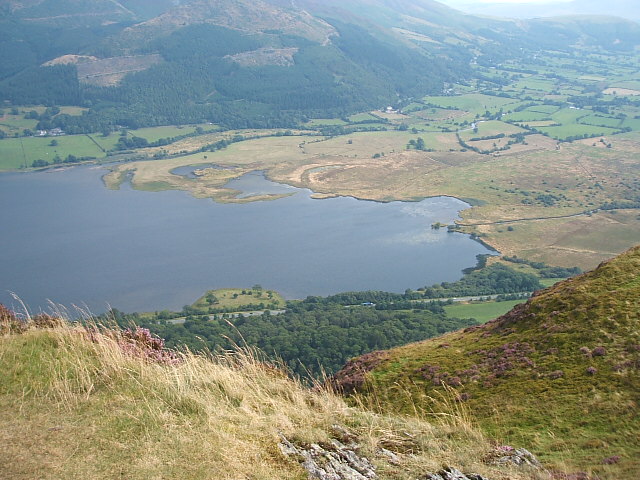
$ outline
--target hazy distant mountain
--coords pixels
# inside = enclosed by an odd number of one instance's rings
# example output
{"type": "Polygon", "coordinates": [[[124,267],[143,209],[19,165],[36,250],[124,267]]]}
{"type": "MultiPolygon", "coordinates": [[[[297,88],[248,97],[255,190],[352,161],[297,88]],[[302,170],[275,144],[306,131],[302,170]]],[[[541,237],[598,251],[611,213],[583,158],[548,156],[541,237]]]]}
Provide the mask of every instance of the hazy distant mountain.
{"type": "Polygon", "coordinates": [[[486,3],[468,0],[441,0],[446,4],[465,12],[482,15],[515,18],[528,18],[573,15],[610,15],[632,20],[640,21],[640,3],[636,0],[582,0],[560,1],[550,0],[546,2],[513,4],[498,1],[486,3]]]}

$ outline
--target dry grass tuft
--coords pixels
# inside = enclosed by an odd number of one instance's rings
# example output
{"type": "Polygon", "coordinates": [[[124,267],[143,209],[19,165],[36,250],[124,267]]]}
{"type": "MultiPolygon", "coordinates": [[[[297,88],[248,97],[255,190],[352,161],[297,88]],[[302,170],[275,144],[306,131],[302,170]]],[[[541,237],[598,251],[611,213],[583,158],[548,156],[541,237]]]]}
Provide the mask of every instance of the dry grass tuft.
{"type": "Polygon", "coordinates": [[[66,324],[38,325],[33,321],[18,335],[6,334],[0,338],[0,367],[4,373],[0,380],[0,442],[7,447],[0,459],[0,478],[114,478],[303,479],[307,475],[296,461],[283,457],[277,446],[281,434],[298,443],[320,443],[350,435],[361,445],[361,452],[377,464],[379,478],[410,479],[447,465],[484,474],[493,479],[533,477],[483,464],[481,460],[492,447],[454,403],[450,416],[414,418],[379,414],[363,406],[351,407],[331,391],[319,387],[310,389],[290,378],[280,367],[263,363],[258,353],[247,348],[219,355],[197,355],[187,351],[173,353],[167,357],[146,354],[144,345],[150,344],[143,333],[66,324]],[[397,453],[400,463],[391,464],[380,448],[397,453]],[[143,339],[134,349],[132,338],[143,339]]]}

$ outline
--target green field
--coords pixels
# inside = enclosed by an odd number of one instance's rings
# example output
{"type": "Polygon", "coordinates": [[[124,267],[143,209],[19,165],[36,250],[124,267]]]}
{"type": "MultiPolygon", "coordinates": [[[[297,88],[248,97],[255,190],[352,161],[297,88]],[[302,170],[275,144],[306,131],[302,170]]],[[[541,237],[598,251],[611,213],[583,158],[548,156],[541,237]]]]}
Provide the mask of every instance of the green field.
{"type": "Polygon", "coordinates": [[[33,161],[40,159],[53,163],[53,159],[57,155],[64,160],[70,154],[80,158],[89,156],[99,158],[105,157],[105,153],[86,135],[68,135],[70,136],[8,138],[0,140],[0,170],[7,170],[30,167],[33,161]],[[57,142],[58,146],[49,146],[53,139],[57,142]]]}
{"type": "Polygon", "coordinates": [[[593,115],[589,115],[580,119],[580,123],[597,126],[604,126],[612,128],[618,128],[622,122],[622,119],[594,114],[593,115]]]}
{"type": "Polygon", "coordinates": [[[307,122],[304,126],[310,127],[333,126],[344,125],[348,124],[344,120],[337,118],[331,119],[313,119],[307,122]]]}
{"type": "Polygon", "coordinates": [[[358,113],[347,118],[351,122],[375,122],[380,120],[379,118],[374,116],[369,113],[358,113]]]}
{"type": "Polygon", "coordinates": [[[488,110],[493,111],[498,110],[506,105],[517,103],[514,99],[491,96],[482,94],[466,94],[457,96],[427,96],[422,100],[426,103],[447,108],[453,108],[481,114],[488,110]]]}
{"type": "Polygon", "coordinates": [[[622,128],[628,127],[635,131],[639,131],[640,129],[640,119],[630,118],[626,118],[621,125],[622,128]]]}
{"type": "Polygon", "coordinates": [[[565,280],[565,278],[544,278],[539,280],[541,284],[545,287],[549,287],[561,281],[565,280]]]}
{"type": "Polygon", "coordinates": [[[609,88],[620,88],[634,90],[640,90],[640,80],[624,80],[626,81],[621,81],[615,82],[610,85],[609,84],[609,88]]]}
{"type": "Polygon", "coordinates": [[[558,111],[559,107],[552,105],[546,105],[542,104],[540,105],[528,107],[525,111],[536,112],[548,114],[552,114],[558,111]]]}
{"type": "MultiPolygon", "coordinates": [[[[38,119],[28,119],[24,118],[27,113],[34,111],[40,114],[45,113],[46,106],[18,106],[4,109],[4,115],[0,115],[0,130],[9,136],[22,135],[24,130],[27,129],[34,131],[38,123],[38,119]],[[11,113],[14,107],[18,112],[17,116],[11,113]]],[[[80,115],[87,110],[86,108],[71,106],[60,106],[60,114],[75,115],[80,115]]]]}
{"type": "Polygon", "coordinates": [[[162,126],[146,128],[142,128],[128,131],[129,135],[144,138],[151,143],[163,138],[170,138],[179,136],[192,134],[195,133],[197,128],[201,128],[204,132],[217,130],[216,126],[212,125],[208,125],[203,125],[170,126],[162,126]]]}
{"type": "Polygon", "coordinates": [[[518,300],[498,302],[493,301],[486,302],[448,305],[444,307],[446,313],[449,317],[464,318],[473,318],[482,323],[492,320],[508,312],[516,305],[527,301],[526,300],[518,300]]]}
{"type": "Polygon", "coordinates": [[[499,121],[492,120],[478,123],[477,126],[477,132],[471,130],[467,130],[463,132],[460,132],[460,136],[465,140],[469,140],[473,138],[492,136],[500,134],[510,135],[524,131],[522,128],[499,121]]]}
{"type": "Polygon", "coordinates": [[[23,114],[17,115],[5,114],[4,116],[0,116],[0,129],[8,136],[12,136],[16,134],[22,135],[24,129],[34,130],[39,120],[31,119],[25,119],[23,114]]]}
{"type": "Polygon", "coordinates": [[[572,123],[574,124],[564,124],[559,126],[537,127],[537,129],[553,138],[561,140],[565,140],[571,137],[587,135],[589,137],[603,135],[610,135],[615,134],[617,130],[609,128],[597,126],[578,124],[572,123]]]}
{"type": "Polygon", "coordinates": [[[575,108],[564,108],[559,110],[551,115],[551,118],[558,123],[563,124],[575,123],[580,118],[586,116],[590,114],[590,112],[575,108]]]}
{"type": "Polygon", "coordinates": [[[545,79],[538,77],[532,77],[521,80],[512,86],[517,89],[530,90],[535,90],[545,92],[550,92],[556,88],[556,84],[554,81],[545,79]]]}
{"type": "Polygon", "coordinates": [[[515,112],[504,115],[502,118],[505,121],[526,122],[546,120],[550,118],[549,114],[538,112],[524,110],[526,111],[515,112]]]}
{"type": "Polygon", "coordinates": [[[192,306],[196,308],[204,308],[227,309],[230,311],[239,311],[244,310],[244,306],[251,304],[257,305],[262,303],[266,305],[270,304],[274,307],[279,308],[283,308],[286,302],[282,296],[276,292],[271,290],[264,290],[257,285],[252,288],[241,289],[239,288],[232,288],[213,290],[207,292],[200,298],[194,302],[192,306]]]}

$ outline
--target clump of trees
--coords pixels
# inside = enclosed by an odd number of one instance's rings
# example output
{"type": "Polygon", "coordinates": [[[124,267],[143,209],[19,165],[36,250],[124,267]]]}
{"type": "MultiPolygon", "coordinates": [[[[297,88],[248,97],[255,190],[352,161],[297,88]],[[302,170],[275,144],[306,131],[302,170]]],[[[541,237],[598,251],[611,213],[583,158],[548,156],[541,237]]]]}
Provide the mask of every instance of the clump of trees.
{"type": "Polygon", "coordinates": [[[535,275],[517,271],[502,264],[495,264],[479,270],[473,271],[456,282],[445,282],[421,289],[425,298],[440,298],[464,296],[474,296],[528,292],[534,291],[543,287],[535,275]]]}
{"type": "Polygon", "coordinates": [[[293,372],[303,377],[321,377],[324,372],[332,373],[338,370],[351,358],[371,351],[390,348],[411,342],[425,339],[474,324],[474,320],[464,320],[446,317],[443,313],[435,313],[428,309],[404,310],[382,310],[358,304],[346,306],[340,302],[387,297],[381,294],[348,294],[340,297],[319,299],[314,297],[298,302],[289,302],[285,313],[276,315],[266,311],[263,315],[247,317],[227,315],[225,319],[218,317],[211,319],[209,315],[189,315],[182,324],[156,318],[142,317],[137,314],[124,314],[113,309],[107,316],[117,320],[122,326],[130,326],[132,322],[165,339],[168,347],[188,347],[193,351],[227,349],[246,344],[257,347],[270,357],[282,359],[293,372]]]}

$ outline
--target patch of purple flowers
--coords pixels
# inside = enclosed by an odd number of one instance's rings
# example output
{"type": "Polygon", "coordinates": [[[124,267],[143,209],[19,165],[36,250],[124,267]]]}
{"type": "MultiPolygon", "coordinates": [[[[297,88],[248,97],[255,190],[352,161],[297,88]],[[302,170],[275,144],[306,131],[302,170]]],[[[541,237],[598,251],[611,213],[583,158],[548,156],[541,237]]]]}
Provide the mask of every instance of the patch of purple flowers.
{"type": "Polygon", "coordinates": [[[139,357],[154,362],[166,364],[175,364],[180,362],[180,358],[176,352],[165,349],[164,340],[152,334],[149,329],[143,328],[138,326],[134,329],[129,329],[123,330],[118,338],[118,344],[123,351],[132,356],[139,357]]]}

